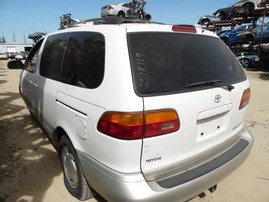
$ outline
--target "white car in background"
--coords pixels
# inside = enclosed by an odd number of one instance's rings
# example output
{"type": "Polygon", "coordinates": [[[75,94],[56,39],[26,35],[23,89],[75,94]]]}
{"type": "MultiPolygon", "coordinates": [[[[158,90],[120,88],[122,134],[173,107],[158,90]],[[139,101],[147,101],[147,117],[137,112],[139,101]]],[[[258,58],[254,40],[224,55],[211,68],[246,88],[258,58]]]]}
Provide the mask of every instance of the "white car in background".
{"type": "Polygon", "coordinates": [[[7,54],[3,53],[0,53],[0,60],[7,60],[8,59],[7,54]]]}
{"type": "Polygon", "coordinates": [[[139,3],[136,5],[133,4],[135,3],[128,3],[124,2],[126,3],[122,3],[115,5],[107,5],[102,7],[101,10],[101,16],[103,17],[112,16],[116,16],[124,18],[137,18],[145,20],[151,20],[151,15],[147,13],[145,13],[143,8],[142,7],[146,4],[144,3],[139,3]]]}
{"type": "Polygon", "coordinates": [[[129,3],[123,2],[125,3],[121,3],[114,5],[107,5],[102,7],[101,12],[101,16],[104,17],[108,16],[112,16],[127,17],[128,15],[128,11],[131,7],[130,3],[129,3]]]}

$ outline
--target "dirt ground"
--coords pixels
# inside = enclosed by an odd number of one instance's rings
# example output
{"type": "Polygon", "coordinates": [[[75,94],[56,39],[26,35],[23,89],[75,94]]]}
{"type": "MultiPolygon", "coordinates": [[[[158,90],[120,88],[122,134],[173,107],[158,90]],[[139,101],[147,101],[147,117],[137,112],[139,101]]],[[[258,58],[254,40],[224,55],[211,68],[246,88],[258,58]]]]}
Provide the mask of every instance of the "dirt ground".
{"type": "MultiPolygon", "coordinates": [[[[29,113],[20,97],[18,90],[19,70],[8,70],[6,67],[6,61],[0,61],[0,166],[0,202],[41,202],[39,201],[49,202],[54,201],[61,202],[78,201],[67,192],[63,182],[63,176],[58,156],[55,150],[48,140],[43,132],[29,113]]],[[[260,71],[247,71],[248,76],[251,84],[252,94],[250,105],[245,120],[246,124],[255,137],[255,143],[250,155],[243,165],[221,182],[218,185],[217,191],[212,194],[207,191],[207,196],[202,199],[196,197],[190,202],[251,202],[255,201],[262,202],[269,202],[269,77],[268,73],[260,71]]],[[[101,202],[105,201],[99,196],[88,201],[92,202],[96,201],[101,202]]]]}

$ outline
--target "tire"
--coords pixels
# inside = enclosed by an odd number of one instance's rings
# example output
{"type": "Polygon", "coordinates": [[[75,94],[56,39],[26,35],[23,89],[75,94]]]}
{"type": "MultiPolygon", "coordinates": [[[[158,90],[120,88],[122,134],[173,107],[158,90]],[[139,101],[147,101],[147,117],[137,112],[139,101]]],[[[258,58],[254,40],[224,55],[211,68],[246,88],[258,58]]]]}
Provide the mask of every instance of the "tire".
{"type": "Polygon", "coordinates": [[[119,11],[118,13],[118,17],[124,18],[125,17],[125,13],[123,11],[119,11]]]}
{"type": "Polygon", "coordinates": [[[149,21],[150,21],[152,17],[151,16],[150,14],[146,14],[145,17],[146,20],[149,21]]]}
{"type": "Polygon", "coordinates": [[[82,201],[92,198],[94,195],[94,191],[89,187],[82,171],[78,157],[71,143],[67,137],[66,136],[62,136],[59,147],[59,153],[63,171],[64,178],[64,182],[67,189],[70,193],[72,195],[78,199],[82,201]]]}
{"type": "Polygon", "coordinates": [[[240,63],[243,68],[246,69],[249,67],[250,67],[250,61],[248,59],[244,58],[242,59],[240,59],[240,63]]]}
{"type": "Polygon", "coordinates": [[[208,19],[202,19],[201,24],[202,22],[202,26],[203,25],[209,26],[210,24],[210,20],[208,19]]]}
{"type": "Polygon", "coordinates": [[[253,42],[255,37],[252,35],[246,35],[246,42],[249,43],[253,42]]]}
{"type": "Polygon", "coordinates": [[[254,5],[251,3],[247,3],[243,5],[244,13],[245,16],[251,16],[253,14],[254,10],[254,5]]]}

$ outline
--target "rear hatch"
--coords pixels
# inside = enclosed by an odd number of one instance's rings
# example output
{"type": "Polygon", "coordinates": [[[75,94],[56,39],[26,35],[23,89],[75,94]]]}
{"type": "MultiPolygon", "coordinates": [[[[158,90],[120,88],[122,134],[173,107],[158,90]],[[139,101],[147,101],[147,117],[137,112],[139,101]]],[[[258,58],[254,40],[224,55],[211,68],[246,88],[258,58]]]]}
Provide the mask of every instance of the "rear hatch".
{"type": "Polygon", "coordinates": [[[173,126],[173,124],[163,126],[164,134],[152,137],[144,136],[141,157],[141,170],[148,181],[156,180],[162,178],[184,171],[190,166],[195,166],[208,158],[219,150],[224,148],[236,137],[233,137],[243,126],[242,122],[245,109],[240,109],[240,104],[242,97],[244,91],[248,92],[249,85],[245,73],[236,59],[221,40],[215,37],[195,33],[163,32],[150,32],[129,32],[128,37],[129,51],[131,62],[134,86],[136,93],[144,99],[144,111],[163,111],[167,110],[175,112],[178,117],[178,121],[179,125],[178,130],[166,134],[173,126]]]}

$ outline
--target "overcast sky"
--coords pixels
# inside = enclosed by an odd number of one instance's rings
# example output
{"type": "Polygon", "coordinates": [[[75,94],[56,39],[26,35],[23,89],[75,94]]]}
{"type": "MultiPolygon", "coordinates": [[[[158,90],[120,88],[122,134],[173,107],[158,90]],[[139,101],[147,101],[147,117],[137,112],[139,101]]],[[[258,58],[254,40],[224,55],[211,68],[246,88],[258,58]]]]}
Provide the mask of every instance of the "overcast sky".
{"type": "MultiPolygon", "coordinates": [[[[35,32],[44,32],[48,33],[55,31],[59,28],[60,16],[67,13],[71,13],[73,18],[82,20],[99,17],[102,5],[115,4],[125,1],[115,0],[38,0],[25,0],[21,1],[17,0],[0,0],[0,38],[3,34],[7,42],[13,42],[14,40],[18,42],[25,42],[32,43],[32,40],[28,39],[28,35],[35,32]]],[[[202,15],[211,14],[215,11],[220,8],[226,7],[236,2],[236,0],[168,0],[147,0],[146,11],[152,15],[152,20],[155,21],[172,24],[195,24],[202,15]]]]}

